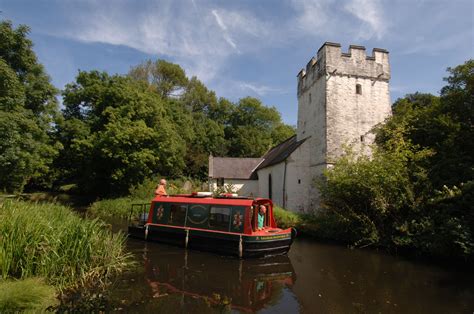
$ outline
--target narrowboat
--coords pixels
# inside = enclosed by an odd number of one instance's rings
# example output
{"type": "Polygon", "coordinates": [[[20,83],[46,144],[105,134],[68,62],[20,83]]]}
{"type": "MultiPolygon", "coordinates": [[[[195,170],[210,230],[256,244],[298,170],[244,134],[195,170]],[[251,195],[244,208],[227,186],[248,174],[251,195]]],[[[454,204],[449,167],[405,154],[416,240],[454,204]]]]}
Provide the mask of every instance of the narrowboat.
{"type": "MultiPolygon", "coordinates": [[[[129,219],[128,233],[131,237],[177,245],[187,248],[214,252],[226,255],[233,255],[241,257],[259,257],[284,254],[288,252],[293,241],[296,236],[296,230],[292,228],[282,229],[277,227],[273,214],[273,205],[270,199],[241,197],[231,194],[214,197],[208,191],[189,194],[164,197],[159,195],[153,199],[146,213],[144,204],[134,206],[143,206],[143,212],[138,220],[129,219]],[[266,211],[261,209],[261,205],[265,207],[266,211]]],[[[132,208],[131,212],[137,212],[132,208]]]]}

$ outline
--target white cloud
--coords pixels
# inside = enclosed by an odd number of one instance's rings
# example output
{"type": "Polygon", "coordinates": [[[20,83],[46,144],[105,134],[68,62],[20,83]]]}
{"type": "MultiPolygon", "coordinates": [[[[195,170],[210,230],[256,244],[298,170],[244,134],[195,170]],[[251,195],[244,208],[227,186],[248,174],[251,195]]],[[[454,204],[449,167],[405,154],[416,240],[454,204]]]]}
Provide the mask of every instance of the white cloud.
{"type": "Polygon", "coordinates": [[[375,0],[350,0],[344,7],[345,10],[360,20],[364,22],[365,26],[360,28],[358,35],[359,38],[366,39],[370,39],[374,34],[377,39],[382,38],[386,31],[386,19],[384,19],[383,11],[379,1],[375,0]]]}
{"type": "Polygon", "coordinates": [[[223,34],[224,39],[228,42],[230,46],[232,46],[235,50],[237,47],[236,45],[230,36],[227,31],[227,27],[226,26],[223,22],[217,11],[218,10],[213,10],[211,11],[218,25],[221,29],[223,34]]]}
{"type": "Polygon", "coordinates": [[[290,23],[297,27],[299,31],[306,33],[319,34],[325,33],[327,30],[327,26],[329,19],[329,7],[333,1],[331,0],[292,0],[291,3],[296,13],[297,13],[294,19],[294,23],[290,23]]]}
{"type": "Polygon", "coordinates": [[[264,96],[270,94],[270,93],[275,94],[283,94],[287,92],[284,89],[271,87],[269,86],[263,85],[247,82],[236,82],[237,86],[242,90],[246,92],[250,91],[259,96],[264,96]]]}

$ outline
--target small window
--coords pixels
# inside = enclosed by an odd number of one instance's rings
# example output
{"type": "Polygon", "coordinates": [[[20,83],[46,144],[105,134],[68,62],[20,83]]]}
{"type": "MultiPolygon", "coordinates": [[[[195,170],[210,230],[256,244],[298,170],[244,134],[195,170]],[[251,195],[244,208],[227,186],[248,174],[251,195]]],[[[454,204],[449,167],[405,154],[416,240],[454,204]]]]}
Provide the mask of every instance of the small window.
{"type": "Polygon", "coordinates": [[[360,94],[361,96],[362,92],[362,89],[361,84],[356,84],[356,94],[360,94]]]}
{"type": "Polygon", "coordinates": [[[230,209],[228,208],[216,207],[211,207],[210,209],[209,224],[209,228],[215,230],[227,231],[229,230],[230,220],[230,209]]]}
{"type": "Polygon", "coordinates": [[[268,176],[268,198],[271,199],[272,199],[272,177],[270,173],[268,176]]]}
{"type": "Polygon", "coordinates": [[[217,186],[219,187],[223,187],[224,185],[224,178],[217,178],[217,186]]]}
{"type": "Polygon", "coordinates": [[[360,137],[360,141],[363,142],[364,142],[364,138],[365,140],[364,135],[361,135],[360,137]]]}
{"type": "Polygon", "coordinates": [[[313,102],[312,101],[312,96],[310,92],[309,94],[309,103],[313,102]]]}
{"type": "Polygon", "coordinates": [[[184,226],[186,217],[187,207],[186,205],[172,204],[171,206],[169,219],[168,222],[170,225],[183,226],[184,226]]]}
{"type": "Polygon", "coordinates": [[[299,178],[298,180],[298,184],[301,184],[301,180],[299,178]]]}

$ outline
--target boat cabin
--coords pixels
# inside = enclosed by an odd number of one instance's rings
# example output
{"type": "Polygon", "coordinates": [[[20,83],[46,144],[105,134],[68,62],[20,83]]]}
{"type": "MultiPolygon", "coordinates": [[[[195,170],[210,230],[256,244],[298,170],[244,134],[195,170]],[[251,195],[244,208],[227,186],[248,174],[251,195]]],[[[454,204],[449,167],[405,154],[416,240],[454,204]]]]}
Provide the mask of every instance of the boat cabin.
{"type": "Polygon", "coordinates": [[[239,197],[229,193],[215,198],[206,193],[194,193],[187,195],[179,195],[166,197],[160,196],[155,197],[152,201],[147,214],[143,214],[142,225],[129,225],[129,233],[132,237],[136,237],[148,240],[180,245],[198,249],[216,251],[221,253],[241,256],[261,256],[287,253],[296,232],[291,229],[281,229],[277,227],[273,214],[273,205],[270,199],[239,197]]]}

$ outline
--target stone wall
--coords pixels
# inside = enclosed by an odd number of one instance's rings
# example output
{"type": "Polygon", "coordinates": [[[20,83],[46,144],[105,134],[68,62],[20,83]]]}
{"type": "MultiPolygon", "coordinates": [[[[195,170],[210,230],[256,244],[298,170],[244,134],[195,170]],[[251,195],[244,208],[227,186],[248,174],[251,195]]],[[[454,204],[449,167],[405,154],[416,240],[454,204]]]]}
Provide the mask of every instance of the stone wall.
{"type": "MultiPolygon", "coordinates": [[[[372,143],[374,138],[370,131],[375,125],[381,122],[391,114],[391,108],[389,90],[390,69],[388,53],[385,49],[374,48],[371,56],[367,56],[363,46],[350,46],[347,53],[342,53],[340,44],[326,42],[318,51],[317,55],[308,62],[305,69],[301,70],[297,77],[298,112],[297,139],[301,140],[307,138],[301,153],[299,165],[305,168],[311,179],[305,179],[305,186],[300,186],[295,194],[307,193],[306,200],[303,206],[305,210],[317,209],[319,202],[319,194],[314,185],[314,180],[322,175],[323,171],[342,153],[344,144],[352,145],[361,151],[370,152],[367,145],[372,143]],[[304,159],[306,164],[300,165],[304,159]]],[[[296,205],[295,209],[301,207],[294,202],[288,202],[296,205]]]]}

